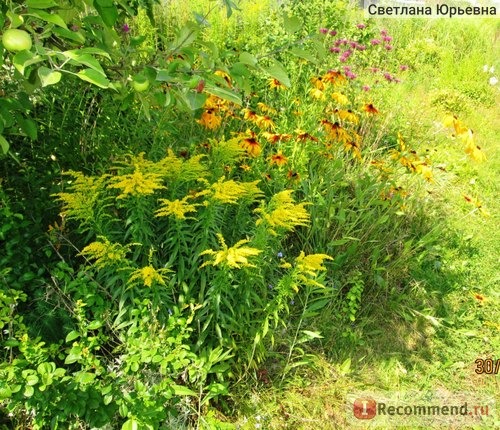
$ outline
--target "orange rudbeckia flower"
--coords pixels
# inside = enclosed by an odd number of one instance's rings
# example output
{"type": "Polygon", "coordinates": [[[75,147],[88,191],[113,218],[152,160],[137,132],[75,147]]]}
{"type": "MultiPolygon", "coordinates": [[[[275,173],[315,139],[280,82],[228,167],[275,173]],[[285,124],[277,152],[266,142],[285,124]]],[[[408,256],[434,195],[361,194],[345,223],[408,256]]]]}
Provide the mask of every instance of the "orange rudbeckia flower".
{"type": "Polygon", "coordinates": [[[270,158],[270,162],[271,166],[274,165],[278,165],[276,166],[280,167],[284,165],[288,162],[288,158],[280,151],[277,152],[279,153],[273,154],[270,158]]]}
{"type": "Polygon", "coordinates": [[[338,71],[330,70],[323,77],[323,81],[334,84],[335,85],[340,85],[344,83],[345,83],[346,79],[342,74],[342,73],[338,71]]]}
{"type": "Polygon", "coordinates": [[[283,84],[278,80],[273,78],[269,82],[269,87],[272,89],[278,89],[276,90],[286,89],[286,86],[283,84]]]}
{"type": "Polygon", "coordinates": [[[373,104],[369,103],[370,104],[365,104],[365,107],[364,105],[363,109],[367,114],[375,115],[379,114],[379,111],[375,108],[373,104]]]}
{"type": "Polygon", "coordinates": [[[198,123],[209,129],[214,129],[219,127],[222,121],[222,118],[216,114],[216,110],[212,108],[207,108],[202,114],[199,120],[197,120],[198,123]]]}

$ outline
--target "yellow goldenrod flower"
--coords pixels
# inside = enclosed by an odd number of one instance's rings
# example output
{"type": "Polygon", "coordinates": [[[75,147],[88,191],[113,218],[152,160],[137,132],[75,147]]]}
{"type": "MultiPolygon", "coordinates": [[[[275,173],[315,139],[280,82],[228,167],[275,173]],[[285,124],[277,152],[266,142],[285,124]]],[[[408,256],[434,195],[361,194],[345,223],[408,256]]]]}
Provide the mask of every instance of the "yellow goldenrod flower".
{"type": "Polygon", "coordinates": [[[63,174],[75,177],[74,181],[68,183],[68,188],[71,192],[62,192],[54,195],[57,199],[63,203],[61,215],[84,223],[95,220],[96,215],[94,212],[94,207],[97,201],[102,198],[101,191],[103,190],[105,181],[108,177],[106,174],[100,177],[90,176],[86,176],[80,172],[70,171],[63,174]]]}
{"type": "Polygon", "coordinates": [[[302,250],[300,254],[296,259],[297,268],[303,273],[313,276],[316,276],[318,271],[323,271],[328,270],[323,265],[323,260],[333,260],[333,258],[325,254],[311,254],[306,256],[302,250]]]}
{"type": "Polygon", "coordinates": [[[95,260],[96,267],[100,268],[111,265],[114,265],[125,259],[126,255],[130,248],[116,243],[111,243],[106,237],[100,237],[101,241],[94,242],[86,246],[79,254],[91,260],[95,260]]]}
{"type": "Polygon", "coordinates": [[[256,181],[248,182],[239,182],[239,184],[246,192],[245,196],[253,199],[257,197],[259,197],[263,195],[263,194],[262,190],[256,185],[261,181],[259,180],[254,180],[256,181]]]}
{"type": "Polygon", "coordinates": [[[151,195],[158,189],[167,188],[161,184],[161,178],[159,174],[153,173],[143,173],[136,168],[135,173],[116,176],[112,178],[112,184],[108,185],[108,188],[114,189],[115,188],[121,189],[121,194],[116,198],[121,199],[131,196],[151,195]]]}
{"type": "Polygon", "coordinates": [[[186,219],[185,213],[196,212],[196,206],[200,206],[197,204],[189,204],[187,201],[189,197],[188,195],[181,200],[177,199],[172,201],[166,199],[162,199],[158,200],[162,203],[162,206],[156,211],[155,216],[157,217],[168,216],[172,215],[176,218],[180,220],[186,219]]]}
{"type": "Polygon", "coordinates": [[[243,182],[236,182],[233,180],[224,181],[223,177],[216,183],[212,184],[211,188],[213,191],[212,199],[216,200],[222,203],[236,203],[240,198],[247,197],[254,198],[263,193],[257,186],[259,180],[245,183],[243,182]]]}
{"type": "Polygon", "coordinates": [[[249,242],[249,240],[241,240],[232,247],[228,248],[222,235],[221,234],[217,234],[223,250],[215,251],[211,249],[203,251],[200,255],[209,255],[213,256],[213,259],[202,264],[200,268],[209,265],[216,266],[220,264],[227,267],[232,268],[252,267],[256,267],[256,266],[248,262],[248,257],[257,256],[263,251],[255,248],[243,246],[242,245],[249,242]]]}
{"type": "Polygon", "coordinates": [[[173,179],[178,177],[182,169],[183,164],[183,160],[177,157],[171,149],[168,149],[167,156],[162,159],[155,164],[155,168],[145,168],[138,164],[139,170],[140,170],[146,173],[157,173],[164,177],[168,179],[173,179]]]}
{"type": "Polygon", "coordinates": [[[331,96],[337,103],[341,105],[345,105],[349,103],[349,102],[348,98],[344,95],[338,92],[334,92],[331,96]]]}
{"type": "Polygon", "coordinates": [[[255,222],[257,226],[264,222],[269,228],[270,234],[277,235],[273,228],[276,227],[280,227],[290,231],[295,227],[300,225],[305,226],[309,224],[309,215],[304,206],[310,203],[304,202],[296,205],[291,195],[294,190],[285,190],[274,195],[269,203],[266,207],[257,208],[254,212],[262,214],[260,218],[255,222]]]}
{"type": "Polygon", "coordinates": [[[157,270],[151,266],[147,266],[140,269],[135,270],[131,275],[128,282],[131,284],[138,280],[142,281],[145,286],[150,287],[152,286],[154,282],[165,286],[166,284],[161,273],[164,272],[172,272],[167,269],[163,269],[157,270]]]}

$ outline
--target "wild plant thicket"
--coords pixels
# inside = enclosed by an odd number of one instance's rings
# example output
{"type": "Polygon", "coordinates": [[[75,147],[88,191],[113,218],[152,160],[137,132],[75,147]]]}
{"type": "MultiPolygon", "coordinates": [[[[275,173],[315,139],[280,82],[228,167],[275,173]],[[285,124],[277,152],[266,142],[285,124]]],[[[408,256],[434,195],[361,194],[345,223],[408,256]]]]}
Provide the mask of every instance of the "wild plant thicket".
{"type": "MultiPolygon", "coordinates": [[[[345,325],[344,336],[353,336],[349,325],[358,318],[362,302],[403,290],[408,261],[425,254],[434,237],[426,223],[424,191],[437,174],[431,159],[399,131],[397,120],[389,122],[381,97],[412,72],[394,56],[394,41],[387,30],[359,20],[344,2],[321,2],[269,4],[246,2],[244,16],[231,1],[200,3],[196,15],[173,4],[156,6],[149,1],[114,2],[105,0],[76,4],[57,0],[30,0],[3,4],[0,27],[25,30],[34,44],[28,49],[8,51],[2,47],[0,137],[3,150],[1,188],[2,239],[0,309],[3,359],[0,368],[0,395],[3,421],[20,428],[70,428],[120,426],[124,429],[180,427],[197,420],[202,426],[212,407],[230,414],[226,399],[234,385],[243,380],[284,379],[294,367],[309,362],[303,342],[321,337],[313,318],[326,310],[334,324],[345,325]]],[[[452,116],[448,122],[464,140],[466,150],[475,160],[483,157],[470,131],[452,116]]]]}

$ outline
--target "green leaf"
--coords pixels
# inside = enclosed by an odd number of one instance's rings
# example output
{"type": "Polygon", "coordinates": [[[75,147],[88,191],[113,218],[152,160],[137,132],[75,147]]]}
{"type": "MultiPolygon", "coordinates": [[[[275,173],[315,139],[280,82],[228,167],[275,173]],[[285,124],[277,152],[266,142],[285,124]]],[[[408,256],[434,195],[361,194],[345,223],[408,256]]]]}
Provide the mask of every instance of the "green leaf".
{"type": "Polygon", "coordinates": [[[40,78],[43,87],[56,84],[60,81],[62,75],[60,72],[52,70],[44,66],[41,66],[38,70],[38,75],[40,78]]]}
{"type": "Polygon", "coordinates": [[[15,347],[19,346],[20,342],[16,339],[12,338],[13,339],[7,339],[4,343],[5,346],[8,347],[15,347]]]}
{"type": "Polygon", "coordinates": [[[37,139],[37,130],[36,123],[31,119],[27,118],[27,119],[23,118],[18,121],[18,123],[22,131],[33,141],[37,139]]]}
{"type": "Polygon", "coordinates": [[[264,69],[271,77],[278,80],[279,82],[288,87],[291,87],[291,83],[286,70],[282,64],[278,61],[274,59],[273,60],[273,64],[269,67],[264,69]]]}
{"type": "Polygon", "coordinates": [[[37,17],[42,20],[56,25],[63,28],[67,29],[67,26],[63,19],[58,15],[56,14],[51,14],[42,10],[35,10],[31,11],[31,10],[25,15],[37,17]]]}
{"type": "Polygon", "coordinates": [[[78,31],[79,32],[72,31],[64,28],[58,27],[54,27],[52,30],[53,33],[62,38],[71,40],[77,43],[81,44],[85,43],[85,38],[83,34],[78,31]]]}
{"type": "Polygon", "coordinates": [[[53,0],[26,0],[26,4],[28,8],[33,9],[44,9],[54,7],[58,6],[57,5],[53,0]]]}
{"type": "Polygon", "coordinates": [[[293,47],[290,51],[293,55],[297,56],[297,57],[305,59],[311,62],[316,64],[317,60],[313,54],[303,49],[297,47],[293,47]]]}
{"type": "Polygon", "coordinates": [[[31,51],[23,50],[15,54],[12,60],[14,65],[19,72],[24,75],[24,72],[27,67],[33,64],[35,64],[44,60],[41,56],[33,54],[31,51]]]}
{"type": "Polygon", "coordinates": [[[342,375],[346,375],[350,373],[351,369],[351,358],[348,358],[340,365],[339,369],[339,373],[342,375]]]}
{"type": "Polygon", "coordinates": [[[68,342],[69,342],[78,338],[81,335],[78,332],[74,330],[67,334],[65,341],[68,342]]]}
{"type": "Polygon", "coordinates": [[[171,386],[174,391],[175,395],[182,396],[195,396],[198,394],[187,387],[175,384],[174,384],[171,386]]]}
{"type": "Polygon", "coordinates": [[[198,35],[200,29],[199,25],[192,22],[187,22],[179,31],[175,39],[170,45],[170,49],[176,51],[180,49],[188,46],[193,43],[196,39],[198,35]]]}
{"type": "Polygon", "coordinates": [[[240,10],[235,3],[231,0],[222,0],[224,5],[225,5],[226,9],[227,18],[228,18],[232,15],[233,11],[233,9],[238,11],[240,10]]]}
{"type": "Polygon", "coordinates": [[[170,81],[172,80],[172,76],[170,74],[168,70],[159,70],[156,77],[156,81],[164,82],[166,81],[170,81]]]}
{"type": "Polygon", "coordinates": [[[29,398],[29,397],[33,396],[34,392],[34,387],[29,385],[27,386],[26,386],[23,394],[24,396],[29,398]]]}
{"type": "Polygon", "coordinates": [[[0,401],[11,397],[12,393],[11,389],[6,385],[0,387],[0,401]]]}
{"type": "Polygon", "coordinates": [[[312,338],[323,338],[323,336],[319,333],[318,332],[314,332],[307,330],[303,330],[301,331],[309,337],[312,338]]]}
{"type": "Polygon", "coordinates": [[[76,362],[81,359],[81,354],[74,354],[70,353],[66,358],[65,360],[65,364],[71,364],[75,362],[76,362]]]}
{"type": "Polygon", "coordinates": [[[206,98],[207,98],[205,94],[199,93],[193,91],[189,91],[186,95],[186,97],[187,103],[192,110],[196,110],[202,108],[205,102],[206,98]]]}
{"type": "Polygon", "coordinates": [[[257,65],[258,61],[256,57],[251,54],[247,52],[242,52],[239,57],[239,61],[247,65],[254,66],[254,67],[257,65]]]}
{"type": "Polygon", "coordinates": [[[234,103],[238,105],[242,105],[242,101],[240,97],[238,96],[233,92],[207,83],[205,86],[205,91],[210,94],[214,95],[223,99],[234,103]]]}
{"type": "Polygon", "coordinates": [[[95,330],[101,327],[102,327],[103,324],[102,321],[98,320],[94,320],[96,321],[92,321],[87,327],[88,330],[95,330]]]}
{"type": "Polygon", "coordinates": [[[32,386],[37,384],[39,381],[39,379],[37,375],[33,374],[26,376],[26,383],[28,386],[32,386]]]}
{"type": "Polygon", "coordinates": [[[118,11],[116,7],[112,1],[106,1],[98,0],[93,4],[99,14],[105,25],[109,27],[113,27],[118,19],[118,11]]]}
{"type": "Polygon", "coordinates": [[[0,135],[0,147],[3,153],[3,154],[7,154],[9,150],[10,145],[9,145],[8,141],[3,137],[5,136],[0,135]]]}
{"type": "Polygon", "coordinates": [[[110,84],[109,80],[107,78],[97,71],[92,69],[86,69],[79,71],[76,75],[81,79],[102,88],[108,88],[110,84]]]}
{"type": "Polygon", "coordinates": [[[121,429],[124,430],[137,430],[139,429],[139,425],[138,421],[133,418],[131,418],[125,422],[122,426],[121,429]]]}
{"type": "Polygon", "coordinates": [[[111,58],[108,52],[102,49],[93,47],[85,47],[87,48],[83,48],[75,50],[65,51],[66,53],[71,52],[73,52],[80,55],[83,54],[87,54],[100,55],[105,57],[111,60],[111,58]]]}
{"type": "Polygon", "coordinates": [[[75,381],[80,384],[88,384],[94,381],[94,380],[96,376],[94,373],[84,372],[77,372],[75,375],[75,381]]]}
{"type": "Polygon", "coordinates": [[[267,317],[266,317],[264,321],[264,323],[262,331],[262,335],[263,339],[267,334],[269,329],[269,321],[267,317]]]}
{"type": "Polygon", "coordinates": [[[24,23],[24,19],[19,15],[13,13],[12,11],[8,10],[6,13],[6,15],[10,22],[10,28],[17,28],[23,24],[24,23]]]}
{"type": "Polygon", "coordinates": [[[74,61],[84,65],[94,70],[104,76],[106,75],[100,64],[94,57],[87,53],[81,53],[77,50],[67,51],[63,52],[63,55],[73,60],[74,61]]]}
{"type": "Polygon", "coordinates": [[[45,375],[53,373],[56,369],[56,367],[55,363],[51,362],[43,362],[37,366],[37,372],[41,375],[45,375]]]}
{"type": "Polygon", "coordinates": [[[289,16],[285,14],[283,17],[284,19],[284,27],[287,32],[291,34],[292,34],[298,31],[302,26],[302,21],[298,18],[295,16],[289,16]]]}

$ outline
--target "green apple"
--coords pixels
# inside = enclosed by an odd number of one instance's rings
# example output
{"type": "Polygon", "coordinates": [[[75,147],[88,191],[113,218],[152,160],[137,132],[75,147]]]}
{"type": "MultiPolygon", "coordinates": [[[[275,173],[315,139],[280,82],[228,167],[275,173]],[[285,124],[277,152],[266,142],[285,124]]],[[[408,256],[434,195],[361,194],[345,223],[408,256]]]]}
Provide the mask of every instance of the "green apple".
{"type": "Polygon", "coordinates": [[[133,79],[132,83],[133,89],[134,87],[135,91],[140,92],[146,91],[149,87],[150,83],[148,79],[145,76],[141,75],[136,75],[133,79]]]}
{"type": "Polygon", "coordinates": [[[2,43],[5,48],[9,51],[14,52],[25,50],[30,50],[32,46],[32,41],[30,35],[26,31],[17,29],[7,29],[3,34],[2,39],[2,43]]]}

